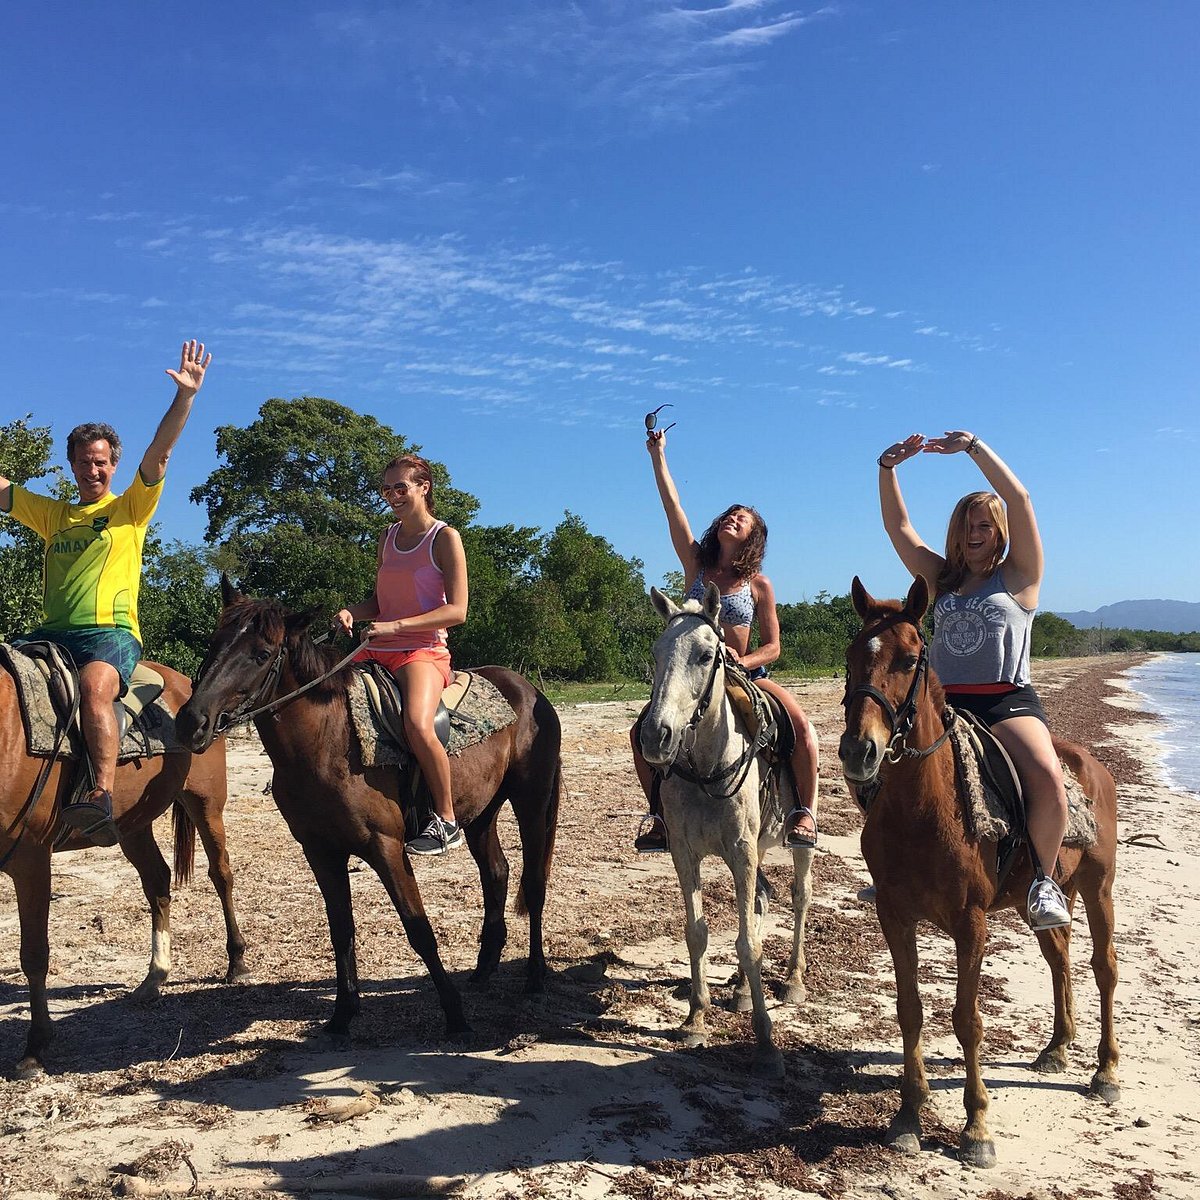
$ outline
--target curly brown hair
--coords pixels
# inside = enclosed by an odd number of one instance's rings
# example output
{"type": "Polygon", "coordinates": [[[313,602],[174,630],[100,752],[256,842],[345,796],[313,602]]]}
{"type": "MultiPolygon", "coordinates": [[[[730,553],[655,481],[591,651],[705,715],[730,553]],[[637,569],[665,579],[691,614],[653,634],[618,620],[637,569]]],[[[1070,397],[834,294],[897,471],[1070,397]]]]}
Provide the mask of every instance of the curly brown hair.
{"type": "Polygon", "coordinates": [[[768,531],[766,523],[759,512],[751,506],[743,504],[735,504],[730,506],[713,520],[699,541],[698,562],[701,571],[718,566],[720,558],[720,547],[717,535],[721,523],[734,512],[745,512],[753,518],[752,532],[731,565],[740,579],[749,579],[760,572],[766,551],[768,531]]]}

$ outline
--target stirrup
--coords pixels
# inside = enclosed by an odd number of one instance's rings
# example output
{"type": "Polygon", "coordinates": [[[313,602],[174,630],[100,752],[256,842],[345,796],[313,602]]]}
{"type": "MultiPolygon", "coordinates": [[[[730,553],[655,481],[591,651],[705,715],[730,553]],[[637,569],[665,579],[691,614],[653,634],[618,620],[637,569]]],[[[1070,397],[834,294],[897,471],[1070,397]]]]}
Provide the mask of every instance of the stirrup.
{"type": "Polygon", "coordinates": [[[792,809],[785,818],[783,844],[786,849],[816,849],[819,835],[819,828],[815,815],[809,807],[801,806],[792,809]],[[806,815],[812,819],[813,829],[812,834],[793,828],[793,821],[806,815]]]}
{"type": "Polygon", "coordinates": [[[668,831],[664,820],[660,815],[651,813],[643,817],[634,840],[634,848],[640,853],[668,853],[670,848],[668,831]]]}

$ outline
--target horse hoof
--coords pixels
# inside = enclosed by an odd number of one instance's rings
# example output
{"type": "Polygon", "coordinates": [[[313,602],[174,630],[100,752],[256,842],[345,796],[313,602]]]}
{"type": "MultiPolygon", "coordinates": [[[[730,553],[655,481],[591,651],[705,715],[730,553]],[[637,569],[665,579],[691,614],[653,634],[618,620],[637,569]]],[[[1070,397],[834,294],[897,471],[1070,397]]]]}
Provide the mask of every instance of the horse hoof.
{"type": "Polygon", "coordinates": [[[787,985],[782,989],[780,997],[783,1003],[795,1005],[800,1005],[805,1003],[807,999],[807,991],[806,986],[802,983],[787,985]]]}
{"type": "Polygon", "coordinates": [[[679,1040],[684,1047],[688,1049],[696,1049],[705,1048],[708,1043],[707,1034],[681,1030],[678,1035],[679,1040]]]}
{"type": "Polygon", "coordinates": [[[889,1136],[887,1143],[889,1149],[904,1155],[915,1155],[920,1153],[921,1147],[920,1140],[917,1134],[910,1132],[905,1132],[889,1136]]]}
{"type": "Polygon", "coordinates": [[[464,1023],[460,1025],[450,1026],[448,1024],[445,1034],[446,1040],[459,1044],[463,1044],[469,1041],[473,1035],[473,1030],[468,1024],[464,1023]]]}
{"type": "Polygon", "coordinates": [[[470,991],[477,994],[487,992],[490,988],[493,972],[489,971],[484,972],[477,969],[468,977],[467,986],[470,991]]]}
{"type": "Polygon", "coordinates": [[[994,1143],[991,1139],[985,1139],[969,1138],[964,1135],[960,1140],[959,1155],[960,1161],[969,1166],[980,1169],[987,1169],[996,1165],[996,1155],[994,1143]]]}
{"type": "Polygon", "coordinates": [[[1106,1079],[1097,1074],[1092,1080],[1089,1086],[1089,1093],[1108,1104],[1113,1105],[1119,1102],[1121,1093],[1119,1084],[1115,1081],[1106,1079]]]}
{"type": "Polygon", "coordinates": [[[748,1013],[753,1011],[753,999],[752,994],[748,991],[735,993],[731,1007],[733,1012],[740,1014],[748,1013]]]}
{"type": "Polygon", "coordinates": [[[778,1080],[784,1078],[785,1072],[785,1065],[783,1055],[777,1048],[773,1047],[769,1050],[756,1052],[752,1067],[752,1073],[756,1078],[763,1079],[778,1080]]]}
{"type": "Polygon", "coordinates": [[[161,998],[160,980],[148,977],[132,991],[130,998],[134,1003],[153,1003],[161,998]]]}
{"type": "Polygon", "coordinates": [[[250,969],[242,963],[235,966],[231,965],[226,974],[224,982],[228,985],[245,984],[252,981],[252,973],[250,969]]]}
{"type": "Polygon", "coordinates": [[[37,1057],[28,1056],[17,1063],[10,1074],[10,1078],[17,1081],[28,1081],[44,1077],[47,1073],[45,1067],[37,1057]]]}
{"type": "Polygon", "coordinates": [[[1068,1064],[1065,1050],[1060,1049],[1052,1051],[1048,1049],[1042,1052],[1035,1061],[1032,1068],[1036,1071],[1045,1074],[1056,1074],[1066,1072],[1068,1064]]]}

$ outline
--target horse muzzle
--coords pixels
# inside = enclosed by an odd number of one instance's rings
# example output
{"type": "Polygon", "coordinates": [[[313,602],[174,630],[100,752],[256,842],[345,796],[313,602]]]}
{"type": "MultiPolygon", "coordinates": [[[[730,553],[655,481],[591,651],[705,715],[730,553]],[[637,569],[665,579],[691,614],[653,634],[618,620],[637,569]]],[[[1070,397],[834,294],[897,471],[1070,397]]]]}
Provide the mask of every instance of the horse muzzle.
{"type": "Polygon", "coordinates": [[[675,760],[680,750],[682,738],[670,725],[643,719],[639,735],[639,742],[643,757],[650,766],[663,767],[671,765],[675,760]]]}
{"type": "Polygon", "coordinates": [[[176,731],[182,743],[186,745],[195,753],[201,753],[208,749],[217,734],[216,723],[189,702],[181,708],[176,718],[176,731]]]}
{"type": "Polygon", "coordinates": [[[853,735],[847,732],[842,735],[839,744],[839,757],[846,778],[856,784],[870,783],[875,779],[883,762],[884,748],[872,738],[853,735]]]}

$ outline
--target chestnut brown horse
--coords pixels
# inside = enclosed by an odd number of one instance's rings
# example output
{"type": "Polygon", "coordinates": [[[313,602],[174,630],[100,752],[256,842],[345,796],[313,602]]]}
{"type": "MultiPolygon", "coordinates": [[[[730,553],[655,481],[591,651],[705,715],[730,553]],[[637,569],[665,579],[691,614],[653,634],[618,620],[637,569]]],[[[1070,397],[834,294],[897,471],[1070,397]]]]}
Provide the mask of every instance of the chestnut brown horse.
{"type": "MultiPolygon", "coordinates": [[[[964,1054],[966,1124],[960,1139],[960,1157],[972,1166],[993,1166],[996,1152],[986,1121],[988,1098],[980,1067],[981,1022],[977,997],[990,911],[1014,906],[1022,913],[1034,871],[1024,847],[1003,884],[998,883],[995,843],[973,841],[964,834],[964,814],[957,788],[953,748],[944,737],[945,694],[928,664],[921,622],[930,600],[927,582],[918,576],[904,602],[874,599],[855,577],[851,597],[864,625],[847,650],[846,728],[838,748],[845,775],[867,802],[861,846],[876,887],[877,913],[893,959],[904,1056],[901,1105],[886,1135],[890,1146],[909,1154],[920,1150],[920,1110],[929,1095],[921,1050],[922,1008],[917,986],[917,923],[928,920],[955,940],[958,983],[952,1023],[964,1054]]],[[[1119,1098],[1113,1004],[1117,967],[1114,945],[1112,892],[1116,849],[1116,791],[1112,776],[1085,748],[1055,737],[1053,746],[1091,801],[1099,835],[1091,847],[1064,847],[1060,855],[1062,887],[1073,909],[1077,894],[1083,897],[1092,941],[1092,967],[1100,995],[1098,1065],[1089,1090],[1111,1103],[1119,1098]]],[[[1069,958],[1070,927],[1041,931],[1036,935],[1053,980],[1054,1022],[1051,1039],[1033,1064],[1041,1072],[1064,1072],[1075,1030],[1069,958]]]]}
{"type": "MultiPolygon", "coordinates": [[[[169,913],[171,874],[153,837],[152,822],[173,806],[175,838],[174,863],[177,883],[185,883],[191,876],[197,828],[209,861],[209,875],[221,903],[226,926],[228,959],[227,983],[246,975],[245,945],[233,908],[233,879],[225,844],[223,814],[226,798],[225,752],[223,743],[202,760],[189,753],[173,753],[119,766],[112,802],[120,836],[120,849],[139,874],[152,916],[151,959],[147,976],[132,994],[136,1000],[155,999],[170,970],[171,948],[169,913]]],[[[71,786],[75,762],[58,760],[51,768],[40,796],[30,805],[44,760],[28,756],[15,683],[8,671],[0,669],[0,859],[15,885],[20,924],[20,960],[30,989],[31,1025],[25,1051],[14,1073],[27,1078],[43,1071],[43,1054],[54,1033],[48,1010],[46,984],[49,956],[48,920],[51,891],[51,851],[60,828],[59,808],[71,786]]],[[[151,663],[164,677],[166,705],[176,712],[190,694],[189,680],[168,668],[151,663]]],[[[89,844],[75,834],[57,849],[76,850],[89,844]]]]}
{"type": "MultiPolygon", "coordinates": [[[[289,614],[277,601],[247,598],[222,579],[224,607],[192,697],[177,721],[181,736],[199,753],[231,722],[308,684],[316,684],[272,715],[255,716],[255,723],[274,768],[272,797],[312,869],[324,899],[336,965],[337,997],[327,1032],[344,1042],[360,1005],[348,869],[349,855],[360,857],[377,872],[397,910],[411,945],[426,965],[441,1002],[450,1037],[468,1032],[458,990],[444,969],[405,848],[405,822],[399,798],[400,777],[395,767],[365,767],[351,726],[347,694],[350,667],[332,672],[337,656],[315,645],[307,633],[309,614],[289,614]]],[[[509,869],[496,832],[496,820],[505,799],[511,803],[521,836],[523,865],[517,910],[528,912],[530,947],[525,990],[534,994],[544,989],[546,970],[542,941],[542,917],[562,786],[559,721],[550,701],[522,677],[502,667],[483,667],[476,673],[494,683],[516,713],[516,721],[451,758],[452,796],[484,889],[484,919],[473,982],[485,983],[497,968],[507,936],[504,916],[509,869]]]]}

